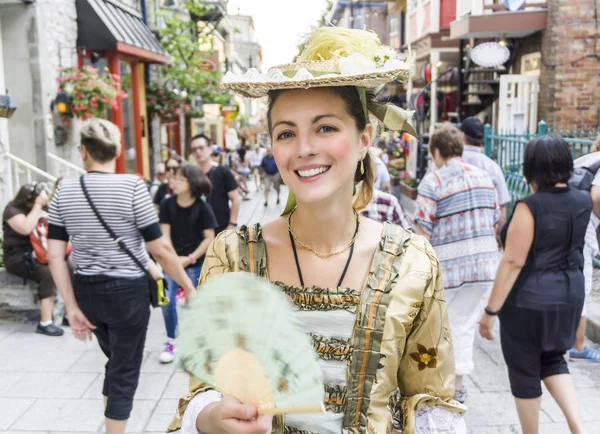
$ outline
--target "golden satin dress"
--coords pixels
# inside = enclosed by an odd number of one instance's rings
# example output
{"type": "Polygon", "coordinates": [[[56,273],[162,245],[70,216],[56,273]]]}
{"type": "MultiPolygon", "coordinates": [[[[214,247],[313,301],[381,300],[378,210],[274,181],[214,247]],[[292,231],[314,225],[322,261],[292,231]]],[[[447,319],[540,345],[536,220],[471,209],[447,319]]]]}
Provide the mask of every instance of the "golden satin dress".
{"type": "MultiPolygon", "coordinates": [[[[435,408],[457,419],[467,408],[453,400],[455,375],[452,344],[445,303],[440,265],[430,244],[425,238],[386,222],[380,243],[374,256],[369,275],[362,292],[346,288],[292,287],[276,282],[297,308],[302,323],[310,333],[324,372],[326,414],[322,415],[294,415],[274,419],[273,433],[308,434],[358,434],[367,433],[386,434],[397,430],[407,434],[414,433],[419,419],[418,413],[435,408]]],[[[268,278],[266,249],[260,225],[221,232],[208,249],[199,284],[221,273],[247,271],[268,278]]],[[[209,387],[190,377],[190,391],[180,399],[176,414],[168,429],[168,433],[180,429],[183,416],[190,401],[209,387]]],[[[446,433],[460,432],[450,428],[446,433]]]]}

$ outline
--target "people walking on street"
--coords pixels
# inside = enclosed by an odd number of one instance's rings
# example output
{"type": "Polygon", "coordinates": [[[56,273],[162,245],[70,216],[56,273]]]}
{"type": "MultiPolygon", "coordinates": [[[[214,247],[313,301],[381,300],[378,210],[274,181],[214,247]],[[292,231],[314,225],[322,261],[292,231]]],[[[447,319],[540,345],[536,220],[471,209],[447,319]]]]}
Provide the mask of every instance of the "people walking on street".
{"type": "Polygon", "coordinates": [[[135,175],[115,174],[115,161],[122,148],[119,127],[105,120],[93,118],[85,122],[81,129],[81,157],[87,173],[78,179],[65,180],[59,186],[51,201],[49,216],[48,255],[50,269],[64,302],[74,337],[85,342],[96,336],[101,349],[108,359],[102,392],[104,397],[106,433],[123,434],[132,409],[134,396],[138,384],[150,312],[150,289],[145,267],[148,260],[144,242],[154,257],[171,276],[182,286],[188,299],[194,295],[195,289],[167,238],[162,235],[149,193],[143,180],[135,175]],[[64,255],[70,238],[73,248],[72,255],[76,268],[72,284],[64,255]],[[116,243],[111,230],[123,244],[116,243]]]}
{"type": "MultiPolygon", "coordinates": [[[[207,388],[196,379],[192,379],[190,391],[179,402],[177,414],[168,430],[184,434],[202,432],[236,433],[245,432],[259,433],[310,432],[324,434],[338,434],[342,432],[390,432],[394,428],[406,432],[467,432],[461,414],[466,408],[453,401],[454,369],[451,339],[446,333],[449,326],[444,303],[441,269],[432,248],[425,239],[390,223],[381,224],[358,214],[370,203],[376,173],[368,149],[373,139],[374,126],[368,115],[378,113],[381,121],[394,118],[394,124],[403,126],[406,112],[376,101],[373,92],[346,78],[347,86],[312,87],[309,80],[301,86],[308,89],[289,89],[296,81],[271,82],[272,89],[259,88],[269,97],[267,118],[276,164],[290,192],[286,214],[262,226],[258,224],[222,234],[210,245],[201,277],[201,284],[219,274],[233,272],[252,272],[273,282],[298,308],[298,323],[310,334],[320,360],[326,392],[323,414],[286,414],[284,418],[257,414],[256,408],[207,388]],[[357,182],[364,184],[355,194],[357,182]]],[[[333,47],[353,48],[378,39],[374,32],[328,27],[315,31],[304,52],[312,52],[319,39],[319,46],[333,47]]],[[[247,95],[257,83],[236,81],[232,87],[247,95]]],[[[323,50],[318,57],[326,60],[340,53],[323,50]]],[[[367,79],[373,85],[377,72],[367,79]]],[[[298,69],[302,66],[292,64],[289,70],[298,69]]],[[[381,86],[388,79],[379,78],[381,86]]]]}
{"type": "Polygon", "coordinates": [[[463,146],[460,130],[449,124],[445,124],[434,131],[430,139],[429,148],[434,164],[438,169],[425,176],[419,185],[415,216],[415,231],[429,239],[435,250],[443,269],[446,302],[450,321],[456,368],[456,392],[454,399],[462,403],[466,400],[467,392],[462,379],[474,369],[473,350],[477,320],[486,300],[493,283],[498,262],[498,251],[495,234],[500,212],[493,183],[487,173],[464,162],[461,158],[463,146]]]}
{"type": "Polygon", "coordinates": [[[234,170],[238,177],[238,182],[242,197],[245,200],[249,200],[248,196],[249,192],[247,182],[250,176],[251,171],[246,149],[244,147],[240,147],[237,151],[237,158],[235,161],[234,170]]]}
{"type": "Polygon", "coordinates": [[[252,173],[257,191],[262,187],[262,181],[261,172],[262,160],[265,154],[265,149],[257,144],[253,148],[247,155],[249,160],[252,173]]]}
{"type": "Polygon", "coordinates": [[[461,124],[460,129],[462,133],[462,139],[464,144],[462,158],[466,163],[485,171],[492,179],[498,195],[498,201],[500,208],[500,217],[498,227],[498,232],[506,221],[506,206],[511,200],[504,175],[501,168],[497,163],[482,152],[482,148],[484,137],[484,126],[478,118],[474,117],[467,117],[461,124]]]}
{"type": "Polygon", "coordinates": [[[277,198],[275,203],[280,204],[280,191],[282,179],[274,157],[272,148],[269,144],[267,148],[266,153],[261,163],[261,167],[263,172],[263,183],[265,198],[264,207],[268,206],[269,193],[272,187],[274,188],[277,198]]]}
{"type": "Polygon", "coordinates": [[[592,201],[588,193],[569,187],[568,182],[573,170],[573,162],[568,144],[559,136],[547,135],[531,139],[524,152],[523,173],[533,194],[517,202],[513,214],[501,233],[504,250],[492,292],[480,322],[480,334],[487,339],[493,339],[493,328],[496,316],[500,318],[500,335],[502,350],[508,369],[511,391],[514,396],[523,434],[537,434],[539,430],[539,418],[543,381],[565,416],[571,433],[580,434],[585,432],[579,412],[576,393],[564,355],[574,344],[584,302],[585,294],[583,249],[586,231],[592,209],[592,201]]]}
{"type": "Polygon", "coordinates": [[[155,176],[149,186],[149,191],[153,201],[160,186],[164,184],[167,181],[165,164],[161,163],[156,166],[155,172],[155,176]]]}
{"type": "Polygon", "coordinates": [[[160,205],[164,199],[169,197],[172,195],[172,191],[171,182],[174,177],[176,171],[179,167],[180,163],[176,158],[171,157],[165,161],[165,174],[166,178],[164,182],[159,186],[155,195],[153,199],[154,206],[157,212],[159,211],[160,205]]]}
{"type": "Polygon", "coordinates": [[[370,218],[381,223],[388,221],[407,229],[411,228],[412,225],[398,199],[393,195],[377,189],[373,189],[373,196],[372,200],[362,213],[364,217],[370,218]]]}
{"type": "MultiPolygon", "coordinates": [[[[600,362],[600,350],[586,343],[587,316],[587,311],[588,297],[592,289],[593,283],[593,259],[600,251],[597,234],[600,222],[600,152],[592,146],[591,153],[576,159],[573,163],[575,169],[584,170],[586,192],[588,187],[593,203],[593,210],[590,216],[590,221],[586,231],[584,249],[583,251],[584,263],[583,271],[585,284],[585,292],[586,296],[582,312],[581,320],[576,335],[576,341],[570,351],[569,355],[572,360],[586,360],[596,362],[600,362]],[[588,180],[591,180],[591,186],[588,186],[588,180]]],[[[595,142],[600,146],[600,135],[595,142]]],[[[577,180],[572,179],[570,183],[577,180]]],[[[579,188],[584,186],[575,186],[579,188]]]]}
{"type": "Polygon", "coordinates": [[[212,149],[209,138],[203,134],[199,134],[191,138],[190,145],[190,151],[203,173],[208,176],[212,185],[212,189],[208,201],[212,208],[217,222],[216,235],[227,229],[232,229],[236,227],[241,201],[238,191],[238,185],[229,167],[214,164],[211,157],[212,149]]]}
{"type": "Polygon", "coordinates": [[[55,324],[53,319],[54,303],[57,293],[57,288],[47,264],[42,264],[34,259],[31,235],[36,229],[40,220],[46,213],[45,209],[48,202],[48,195],[42,183],[29,183],[21,187],[14,198],[5,208],[3,214],[3,257],[4,265],[8,272],[26,280],[30,280],[38,284],[38,295],[40,306],[40,321],[36,328],[36,332],[48,336],[63,336],[64,330],[55,324]]]}
{"type": "MultiPolygon", "coordinates": [[[[173,195],[162,202],[159,215],[162,232],[170,241],[174,248],[193,285],[197,286],[202,266],[208,246],[215,237],[214,229],[217,225],[211,206],[202,199],[208,196],[211,190],[210,181],[197,165],[184,164],[177,170],[172,182],[173,195]]],[[[177,295],[179,284],[166,272],[165,277],[167,282],[169,303],[162,308],[168,339],[164,350],[160,356],[160,363],[170,363],[174,360],[176,332],[178,323],[177,308],[177,295]]]]}
{"type": "Polygon", "coordinates": [[[382,191],[387,193],[391,193],[391,179],[388,168],[384,162],[379,158],[375,158],[374,161],[376,166],[377,172],[377,177],[375,183],[375,188],[382,191]]]}

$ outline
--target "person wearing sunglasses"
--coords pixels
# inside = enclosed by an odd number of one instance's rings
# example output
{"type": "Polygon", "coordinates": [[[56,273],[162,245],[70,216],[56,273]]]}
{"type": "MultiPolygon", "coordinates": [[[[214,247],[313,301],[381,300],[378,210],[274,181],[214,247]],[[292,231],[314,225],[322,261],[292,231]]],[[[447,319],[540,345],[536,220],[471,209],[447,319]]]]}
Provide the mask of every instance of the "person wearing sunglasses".
{"type": "Polygon", "coordinates": [[[180,166],[179,160],[172,156],[164,162],[165,172],[165,179],[163,183],[159,186],[153,199],[154,206],[157,212],[159,211],[161,202],[172,195],[172,188],[171,183],[174,177],[175,177],[175,173],[180,166]]]}
{"type": "Polygon", "coordinates": [[[212,184],[212,191],[209,196],[208,200],[213,209],[217,222],[217,227],[214,234],[218,234],[227,229],[234,229],[237,225],[237,220],[239,212],[241,200],[238,190],[238,185],[229,167],[214,164],[211,155],[213,151],[208,137],[203,134],[199,134],[191,138],[190,145],[190,153],[194,158],[206,176],[208,176],[212,184]]]}

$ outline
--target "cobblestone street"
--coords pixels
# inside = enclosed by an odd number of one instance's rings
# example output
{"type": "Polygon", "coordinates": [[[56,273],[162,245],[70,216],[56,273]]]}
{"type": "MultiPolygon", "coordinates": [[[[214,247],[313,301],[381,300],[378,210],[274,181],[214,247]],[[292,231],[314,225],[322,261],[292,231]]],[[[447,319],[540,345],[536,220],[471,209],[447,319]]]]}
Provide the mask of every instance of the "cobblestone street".
{"type": "MultiPolygon", "coordinates": [[[[84,344],[74,339],[69,332],[59,338],[50,338],[33,333],[35,325],[1,321],[0,329],[0,434],[58,434],[103,432],[103,408],[101,390],[105,359],[95,342],[84,344]]],[[[485,434],[500,434],[519,433],[517,413],[510,393],[507,374],[498,340],[488,342],[478,338],[475,353],[476,370],[466,381],[469,392],[467,421],[470,433],[485,434]]],[[[163,319],[160,310],[154,310],[147,339],[141,378],[133,413],[128,426],[128,433],[163,433],[173,414],[178,398],[187,391],[187,375],[176,370],[173,365],[161,365],[158,360],[165,339],[163,319]]],[[[580,362],[569,364],[577,387],[583,415],[589,433],[600,433],[600,364],[580,362]]],[[[276,217],[284,206],[284,194],[280,205],[276,207],[273,195],[268,208],[263,206],[263,196],[253,192],[253,200],[243,203],[239,222],[267,221],[276,217]]],[[[546,393],[543,400],[540,433],[545,434],[569,433],[559,409],[546,393]]]]}

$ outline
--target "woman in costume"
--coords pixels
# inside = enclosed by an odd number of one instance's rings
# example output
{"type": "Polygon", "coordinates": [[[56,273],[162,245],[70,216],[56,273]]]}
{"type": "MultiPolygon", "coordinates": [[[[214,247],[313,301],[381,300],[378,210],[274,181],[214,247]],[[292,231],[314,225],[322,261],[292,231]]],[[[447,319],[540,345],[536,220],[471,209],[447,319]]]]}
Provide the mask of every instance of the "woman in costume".
{"type": "Polygon", "coordinates": [[[441,268],[430,244],[423,238],[390,223],[382,224],[358,215],[370,203],[376,172],[368,150],[374,138],[375,126],[369,115],[383,122],[390,129],[414,132],[407,120],[408,114],[396,107],[375,102],[369,89],[392,80],[408,80],[408,65],[394,57],[393,49],[383,47],[374,32],[336,28],[321,28],[312,35],[298,63],[271,70],[266,78],[253,69],[242,77],[225,76],[223,87],[248,97],[269,96],[268,125],[277,166],[291,193],[283,216],[271,223],[222,232],[209,248],[201,276],[201,284],[217,274],[241,271],[259,274],[277,285],[297,307],[299,320],[313,339],[325,385],[325,413],[277,417],[257,416],[256,408],[223,396],[192,378],[190,392],[182,398],[169,431],[221,433],[390,433],[394,427],[406,433],[429,433],[435,427],[440,433],[465,433],[461,415],[466,409],[453,400],[455,372],[450,334],[444,299],[441,268]]]}

